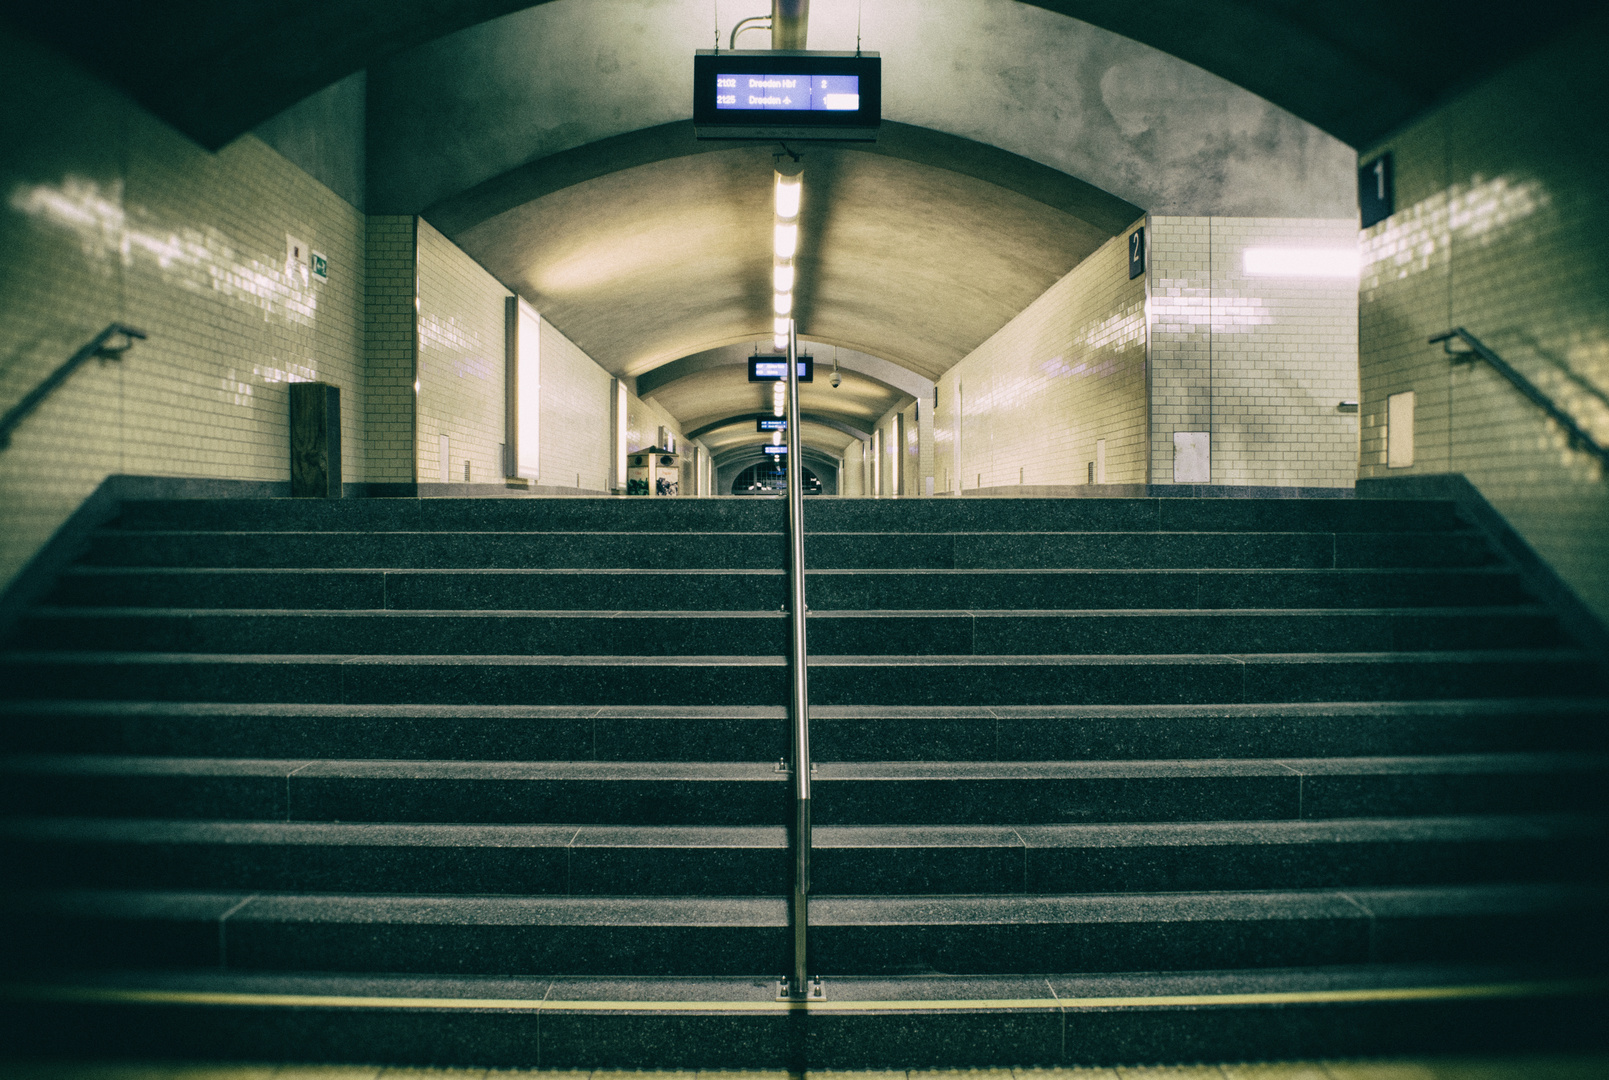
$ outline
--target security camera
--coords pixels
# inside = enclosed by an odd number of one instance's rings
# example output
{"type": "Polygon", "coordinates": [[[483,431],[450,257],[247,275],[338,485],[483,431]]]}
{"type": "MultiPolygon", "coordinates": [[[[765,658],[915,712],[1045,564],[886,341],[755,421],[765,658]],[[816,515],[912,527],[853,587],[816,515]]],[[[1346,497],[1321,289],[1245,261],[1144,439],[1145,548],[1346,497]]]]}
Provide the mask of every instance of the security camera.
{"type": "Polygon", "coordinates": [[[836,370],[831,374],[830,383],[833,388],[837,388],[841,383],[841,375],[836,370]]]}

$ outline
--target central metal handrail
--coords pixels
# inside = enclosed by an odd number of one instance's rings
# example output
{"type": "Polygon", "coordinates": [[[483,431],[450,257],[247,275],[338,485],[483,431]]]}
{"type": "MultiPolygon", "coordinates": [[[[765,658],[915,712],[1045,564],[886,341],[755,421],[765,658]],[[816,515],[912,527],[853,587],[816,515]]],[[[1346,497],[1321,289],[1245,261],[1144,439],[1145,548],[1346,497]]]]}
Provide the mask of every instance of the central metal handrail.
{"type": "Polygon", "coordinates": [[[1573,418],[1528,379],[1462,326],[1449,331],[1429,339],[1430,344],[1442,343],[1445,353],[1457,360],[1470,361],[1477,358],[1484,361],[1499,373],[1564,429],[1571,447],[1583,450],[1597,457],[1609,473],[1609,449],[1600,444],[1573,418]],[[1456,337],[1468,346],[1468,350],[1454,350],[1450,344],[1456,337]]]}
{"type": "Polygon", "coordinates": [[[789,909],[794,969],[784,986],[779,987],[779,996],[797,1000],[820,999],[825,996],[820,981],[809,978],[808,953],[808,916],[811,838],[811,764],[808,717],[808,694],[803,507],[803,471],[801,459],[796,325],[790,318],[787,337],[786,412],[787,499],[788,503],[790,660],[791,782],[794,809],[790,839],[792,850],[792,886],[789,909]]]}

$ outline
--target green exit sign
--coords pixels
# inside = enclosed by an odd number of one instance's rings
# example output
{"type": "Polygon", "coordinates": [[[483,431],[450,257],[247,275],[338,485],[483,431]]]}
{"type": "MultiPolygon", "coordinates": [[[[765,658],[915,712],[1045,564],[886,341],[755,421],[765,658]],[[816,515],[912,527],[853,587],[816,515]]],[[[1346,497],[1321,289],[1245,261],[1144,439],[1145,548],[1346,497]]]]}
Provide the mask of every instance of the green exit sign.
{"type": "Polygon", "coordinates": [[[310,253],[310,271],[313,278],[322,281],[328,281],[326,256],[315,251],[310,253]]]}

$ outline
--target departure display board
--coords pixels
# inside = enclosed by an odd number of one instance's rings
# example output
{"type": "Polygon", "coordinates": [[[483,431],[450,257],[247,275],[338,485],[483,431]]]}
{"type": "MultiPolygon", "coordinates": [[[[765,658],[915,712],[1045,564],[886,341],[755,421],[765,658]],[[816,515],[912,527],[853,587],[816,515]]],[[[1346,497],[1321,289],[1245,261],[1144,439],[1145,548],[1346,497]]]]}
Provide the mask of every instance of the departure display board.
{"type": "MultiPolygon", "coordinates": [[[[787,361],[785,356],[769,355],[756,355],[749,358],[748,375],[748,382],[772,382],[784,380],[787,376],[787,361]]],[[[807,355],[797,356],[798,372],[798,381],[803,382],[813,382],[813,357],[807,355]]]]}
{"type": "Polygon", "coordinates": [[[787,427],[785,418],[771,417],[758,417],[756,423],[756,432],[784,431],[787,427]]]}
{"type": "Polygon", "coordinates": [[[694,58],[694,134],[701,139],[792,139],[875,140],[880,121],[881,83],[880,55],[873,53],[782,51],[699,51],[694,58]]]}
{"type": "Polygon", "coordinates": [[[752,74],[716,73],[716,109],[721,110],[761,110],[858,112],[860,106],[859,77],[854,75],[812,76],[797,74],[752,74]]]}

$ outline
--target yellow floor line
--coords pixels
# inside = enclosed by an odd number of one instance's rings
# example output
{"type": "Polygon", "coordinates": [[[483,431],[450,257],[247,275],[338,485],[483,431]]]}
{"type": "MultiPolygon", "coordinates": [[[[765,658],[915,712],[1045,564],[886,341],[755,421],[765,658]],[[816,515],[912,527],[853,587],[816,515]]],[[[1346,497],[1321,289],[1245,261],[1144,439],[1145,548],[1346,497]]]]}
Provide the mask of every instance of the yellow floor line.
{"type": "Polygon", "coordinates": [[[1055,998],[887,1000],[794,1002],[772,1001],[644,1001],[362,996],[192,991],[14,984],[0,987],[0,997],[14,1001],[74,1003],[368,1009],[536,1011],[739,1012],[776,1013],[803,1010],[811,1012],[1098,1009],[1325,1004],[1556,997],[1609,992],[1609,979],[1413,987],[1211,994],[1055,998]]]}

